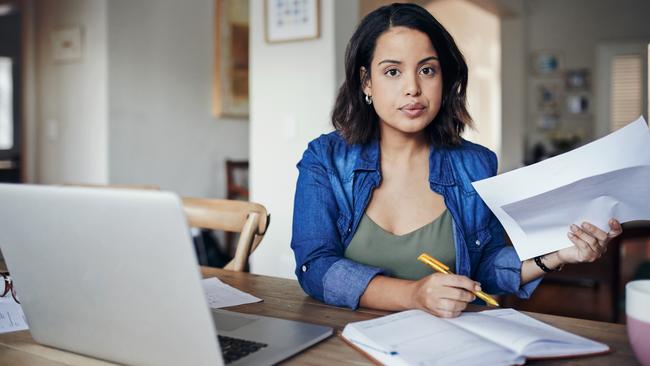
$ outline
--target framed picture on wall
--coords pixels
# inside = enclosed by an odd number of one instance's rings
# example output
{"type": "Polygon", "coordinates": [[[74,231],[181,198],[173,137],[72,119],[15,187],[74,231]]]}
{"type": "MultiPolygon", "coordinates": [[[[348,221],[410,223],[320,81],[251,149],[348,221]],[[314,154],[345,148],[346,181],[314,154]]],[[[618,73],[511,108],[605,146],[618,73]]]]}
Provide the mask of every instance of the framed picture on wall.
{"type": "Polygon", "coordinates": [[[554,76],[559,75],[564,66],[563,63],[563,58],[561,52],[557,51],[549,50],[541,50],[533,53],[532,58],[532,68],[536,76],[554,76]]]}
{"type": "Polygon", "coordinates": [[[546,82],[539,82],[536,86],[536,98],[537,110],[540,111],[551,114],[559,114],[563,99],[563,90],[561,80],[550,80],[546,82]]]}
{"type": "Polygon", "coordinates": [[[585,69],[575,69],[571,70],[567,70],[565,76],[567,90],[576,90],[581,91],[588,90],[590,86],[590,75],[589,70],[585,69]]]}
{"type": "Polygon", "coordinates": [[[267,43],[273,43],[315,39],[320,37],[320,0],[264,0],[265,8],[265,38],[267,43]]]}
{"type": "Polygon", "coordinates": [[[572,93],[566,97],[566,108],[568,113],[574,115],[584,115],[589,114],[590,110],[590,98],[588,94],[583,92],[584,93],[572,93]]]}
{"type": "Polygon", "coordinates": [[[213,116],[217,118],[226,117],[245,118],[249,116],[249,23],[249,0],[215,0],[214,57],[213,98],[212,108],[213,116]]]}

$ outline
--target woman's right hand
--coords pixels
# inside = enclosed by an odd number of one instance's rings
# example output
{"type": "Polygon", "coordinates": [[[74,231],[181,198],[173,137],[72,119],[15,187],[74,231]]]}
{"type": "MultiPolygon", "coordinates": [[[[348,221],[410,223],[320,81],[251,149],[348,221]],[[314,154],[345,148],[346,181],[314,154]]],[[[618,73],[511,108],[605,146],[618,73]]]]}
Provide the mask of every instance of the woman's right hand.
{"type": "Polygon", "coordinates": [[[412,308],[418,308],[429,312],[439,317],[448,318],[457,317],[466,308],[468,303],[474,301],[475,295],[470,291],[480,291],[480,283],[474,281],[467,277],[454,274],[435,273],[419,280],[413,283],[413,288],[411,292],[411,297],[413,304],[412,308]]]}

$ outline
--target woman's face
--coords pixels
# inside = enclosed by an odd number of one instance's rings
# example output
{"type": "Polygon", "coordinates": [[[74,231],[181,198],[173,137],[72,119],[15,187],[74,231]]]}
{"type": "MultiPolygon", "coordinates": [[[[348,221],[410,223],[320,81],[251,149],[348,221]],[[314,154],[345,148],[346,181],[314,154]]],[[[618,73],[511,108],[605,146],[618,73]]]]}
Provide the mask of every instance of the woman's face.
{"type": "MultiPolygon", "coordinates": [[[[371,73],[369,82],[364,85],[364,93],[371,96],[375,110],[379,117],[382,130],[387,128],[409,134],[421,132],[435,117],[440,109],[443,85],[442,71],[437,53],[427,35],[419,31],[404,27],[392,27],[378,38],[371,65],[371,73]]],[[[366,69],[362,68],[362,74],[366,69]]]]}

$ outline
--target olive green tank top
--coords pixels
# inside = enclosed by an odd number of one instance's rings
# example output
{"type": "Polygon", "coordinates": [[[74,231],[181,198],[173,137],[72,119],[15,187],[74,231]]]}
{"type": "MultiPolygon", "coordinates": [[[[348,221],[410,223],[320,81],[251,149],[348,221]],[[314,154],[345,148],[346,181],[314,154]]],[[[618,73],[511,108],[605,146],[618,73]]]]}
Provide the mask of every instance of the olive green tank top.
{"type": "Polygon", "coordinates": [[[417,258],[423,251],[455,270],[455,248],[452,229],[452,218],[447,209],[441,215],[432,222],[412,232],[402,235],[395,235],[386,231],[364,214],[352,239],[345,252],[345,257],[360,263],[381,268],[389,271],[391,276],[403,279],[417,280],[434,273],[430,267],[418,261],[417,258]]]}

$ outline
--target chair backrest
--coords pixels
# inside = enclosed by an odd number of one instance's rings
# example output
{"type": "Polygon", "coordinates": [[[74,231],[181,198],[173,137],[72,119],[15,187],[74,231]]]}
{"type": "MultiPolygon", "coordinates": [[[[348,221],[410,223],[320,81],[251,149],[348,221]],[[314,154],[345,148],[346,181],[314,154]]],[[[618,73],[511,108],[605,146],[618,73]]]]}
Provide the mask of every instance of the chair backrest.
{"type": "Polygon", "coordinates": [[[240,271],[246,270],[249,255],[255,250],[260,243],[270,223],[270,216],[264,206],[258,203],[230,200],[195,198],[182,198],[184,209],[190,226],[194,227],[236,232],[240,233],[234,257],[224,268],[229,270],[240,271]]]}

